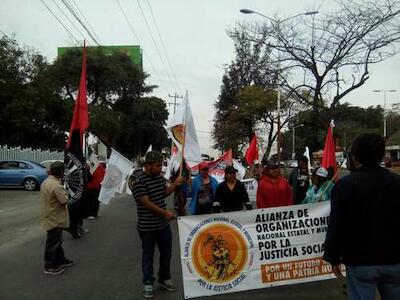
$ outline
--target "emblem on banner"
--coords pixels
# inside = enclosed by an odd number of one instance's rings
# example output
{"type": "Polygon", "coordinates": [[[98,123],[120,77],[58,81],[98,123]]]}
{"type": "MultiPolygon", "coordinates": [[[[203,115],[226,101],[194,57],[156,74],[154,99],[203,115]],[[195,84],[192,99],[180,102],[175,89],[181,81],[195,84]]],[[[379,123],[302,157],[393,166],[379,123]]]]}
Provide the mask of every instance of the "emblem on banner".
{"type": "Polygon", "coordinates": [[[84,188],[84,165],[80,159],[75,155],[69,152],[67,154],[67,163],[65,169],[64,178],[69,195],[69,205],[73,204],[82,197],[84,188]]]}
{"type": "Polygon", "coordinates": [[[193,242],[192,253],[193,264],[197,272],[205,281],[219,284],[229,282],[233,280],[240,275],[246,265],[248,255],[246,242],[241,233],[233,226],[226,224],[213,224],[199,233],[193,242]]]}

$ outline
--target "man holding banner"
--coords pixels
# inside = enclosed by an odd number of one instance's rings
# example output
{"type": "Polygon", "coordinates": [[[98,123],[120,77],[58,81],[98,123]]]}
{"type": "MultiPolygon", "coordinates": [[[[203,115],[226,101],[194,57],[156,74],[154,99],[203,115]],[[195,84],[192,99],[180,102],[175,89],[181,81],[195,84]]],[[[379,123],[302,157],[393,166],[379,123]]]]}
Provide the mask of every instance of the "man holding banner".
{"type": "Polygon", "coordinates": [[[324,260],[331,263],[336,277],[343,279],[339,264],[346,264],[348,299],[375,299],[376,289],[377,287],[383,300],[389,300],[400,299],[400,244],[398,240],[398,231],[400,227],[400,219],[398,215],[400,208],[400,177],[379,165],[383,157],[385,149],[385,142],[381,136],[372,133],[360,135],[353,143],[350,154],[350,166],[353,173],[341,179],[334,187],[332,193],[330,221],[325,243],[324,260]],[[353,167],[357,164],[357,168],[353,167]]]}
{"type": "Polygon", "coordinates": [[[182,182],[182,177],[180,176],[167,188],[165,179],[160,175],[161,171],[163,158],[160,152],[156,151],[149,151],[145,157],[144,169],[135,170],[129,180],[129,186],[136,201],[138,220],[137,227],[142,243],[142,266],[144,290],[142,295],[146,298],[153,298],[153,284],[155,280],[153,276],[153,259],[155,246],[158,245],[160,256],[160,260],[158,276],[158,282],[160,286],[166,290],[171,292],[176,290],[172,283],[170,271],[170,264],[172,249],[172,235],[169,222],[175,218],[174,213],[166,209],[165,197],[172,193],[182,182]]]}

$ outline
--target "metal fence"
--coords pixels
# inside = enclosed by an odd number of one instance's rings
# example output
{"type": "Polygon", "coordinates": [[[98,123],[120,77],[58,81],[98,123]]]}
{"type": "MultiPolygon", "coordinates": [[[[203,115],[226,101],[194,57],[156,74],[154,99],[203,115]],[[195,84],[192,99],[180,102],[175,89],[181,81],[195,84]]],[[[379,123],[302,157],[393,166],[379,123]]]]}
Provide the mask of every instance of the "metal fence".
{"type": "Polygon", "coordinates": [[[27,148],[15,147],[9,147],[6,145],[4,146],[0,145],[0,160],[10,160],[14,159],[27,160],[39,163],[46,160],[64,160],[64,151],[54,151],[38,149],[27,148]]]}

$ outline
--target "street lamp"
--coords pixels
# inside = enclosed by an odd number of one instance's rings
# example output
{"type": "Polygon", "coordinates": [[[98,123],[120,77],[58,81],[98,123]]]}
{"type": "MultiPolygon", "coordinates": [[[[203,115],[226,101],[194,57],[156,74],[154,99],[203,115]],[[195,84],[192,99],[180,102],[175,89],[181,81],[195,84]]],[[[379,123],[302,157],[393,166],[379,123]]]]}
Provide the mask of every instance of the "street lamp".
{"type": "MultiPolygon", "coordinates": [[[[241,9],[240,12],[246,14],[255,14],[267,19],[274,23],[278,25],[291,19],[301,16],[306,15],[306,16],[310,15],[314,15],[318,13],[318,11],[313,11],[301,13],[291,16],[282,20],[276,20],[265,15],[257,11],[256,11],[249,9],[241,9]]],[[[280,120],[281,94],[279,88],[277,91],[277,110],[278,124],[277,132],[278,130],[277,137],[277,148],[278,160],[280,163],[281,157],[280,141],[281,127],[280,120]]]]}
{"type": "Polygon", "coordinates": [[[381,93],[382,92],[384,96],[384,104],[383,111],[384,125],[383,134],[385,141],[387,136],[387,131],[386,108],[386,93],[389,92],[396,92],[397,90],[392,89],[390,90],[373,90],[373,92],[381,93]]]}
{"type": "Polygon", "coordinates": [[[299,124],[297,125],[292,127],[292,160],[295,160],[295,129],[301,127],[305,126],[303,125],[305,124],[299,124]]]}
{"type": "Polygon", "coordinates": [[[276,20],[261,13],[250,9],[241,9],[240,12],[246,14],[255,14],[265,18],[271,21],[271,22],[280,23],[284,22],[297,17],[305,15],[314,15],[318,13],[318,11],[313,11],[301,13],[291,16],[282,20],[276,20]]]}

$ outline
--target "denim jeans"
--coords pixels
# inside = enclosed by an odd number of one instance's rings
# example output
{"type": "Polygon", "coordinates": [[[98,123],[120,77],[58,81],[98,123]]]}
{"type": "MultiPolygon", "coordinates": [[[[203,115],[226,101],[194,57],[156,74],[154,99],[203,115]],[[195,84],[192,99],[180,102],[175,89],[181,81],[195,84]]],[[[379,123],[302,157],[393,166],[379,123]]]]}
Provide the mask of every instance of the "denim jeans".
{"type": "Polygon", "coordinates": [[[63,228],[54,228],[46,232],[47,236],[45,248],[44,260],[44,264],[45,268],[58,267],[65,259],[64,252],[62,246],[62,234],[63,228]]]}
{"type": "Polygon", "coordinates": [[[361,266],[346,266],[348,299],[353,300],[375,300],[376,289],[378,289],[382,300],[396,300],[400,299],[400,264],[395,264],[391,265],[361,266]]]}
{"type": "Polygon", "coordinates": [[[160,257],[158,277],[158,281],[161,282],[167,280],[171,278],[170,271],[170,264],[172,249],[172,233],[169,225],[160,230],[148,231],[138,231],[142,242],[142,264],[143,280],[143,284],[148,285],[153,284],[155,279],[153,275],[153,263],[154,251],[156,244],[159,249],[160,257]]]}

